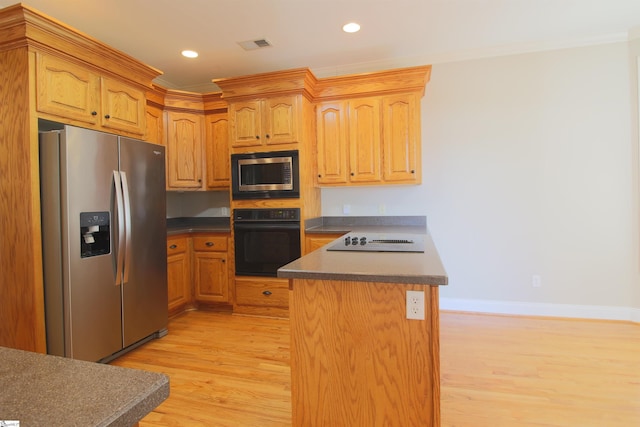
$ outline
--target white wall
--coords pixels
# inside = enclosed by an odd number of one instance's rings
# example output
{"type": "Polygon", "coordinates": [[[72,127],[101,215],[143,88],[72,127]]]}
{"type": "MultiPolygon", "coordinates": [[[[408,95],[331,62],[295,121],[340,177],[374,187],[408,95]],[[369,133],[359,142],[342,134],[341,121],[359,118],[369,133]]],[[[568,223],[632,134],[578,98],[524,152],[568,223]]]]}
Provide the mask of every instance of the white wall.
{"type": "Polygon", "coordinates": [[[637,139],[632,132],[632,94],[628,43],[612,44],[434,65],[422,105],[423,179],[422,186],[389,188],[331,189],[322,190],[323,215],[341,215],[344,203],[351,206],[351,215],[378,215],[382,204],[387,215],[427,215],[427,223],[449,276],[450,284],[440,290],[444,307],[474,310],[610,318],[640,318],[638,235],[637,139]],[[532,288],[533,274],[541,275],[542,287],[532,288]]]}

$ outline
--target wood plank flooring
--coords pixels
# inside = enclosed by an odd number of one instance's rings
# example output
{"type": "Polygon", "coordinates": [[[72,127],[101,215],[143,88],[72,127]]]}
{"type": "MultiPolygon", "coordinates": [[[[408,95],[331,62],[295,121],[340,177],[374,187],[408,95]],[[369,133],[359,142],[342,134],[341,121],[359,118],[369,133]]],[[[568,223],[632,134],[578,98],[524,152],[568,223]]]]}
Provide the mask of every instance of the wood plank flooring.
{"type": "MultiPolygon", "coordinates": [[[[485,315],[464,313],[442,312],[440,321],[441,337],[441,403],[442,427],[546,426],[615,427],[640,426],[640,325],[632,323],[485,315]]],[[[218,426],[249,427],[291,426],[288,320],[241,316],[193,310],[171,320],[167,337],[151,342],[116,360],[111,364],[167,373],[171,381],[171,397],[140,422],[141,427],[172,426],[218,426]]]]}

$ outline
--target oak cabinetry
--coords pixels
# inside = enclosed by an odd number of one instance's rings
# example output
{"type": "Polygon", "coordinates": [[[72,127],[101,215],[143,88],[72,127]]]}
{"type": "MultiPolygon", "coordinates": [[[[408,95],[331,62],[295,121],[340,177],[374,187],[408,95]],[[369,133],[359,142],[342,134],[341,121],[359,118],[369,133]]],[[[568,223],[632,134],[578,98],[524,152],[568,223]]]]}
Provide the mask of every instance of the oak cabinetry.
{"type": "Polygon", "coordinates": [[[206,189],[229,188],[230,184],[230,161],[229,138],[229,131],[227,113],[214,113],[205,116],[206,136],[205,142],[206,176],[206,189]]]}
{"type": "Polygon", "coordinates": [[[305,237],[305,253],[309,253],[314,251],[332,242],[346,233],[333,233],[329,234],[323,233],[307,233],[305,237]]]}
{"type": "Polygon", "coordinates": [[[235,147],[256,147],[299,142],[299,108],[296,96],[283,96],[234,102],[229,105],[230,133],[231,144],[235,147]]]}
{"type": "Polygon", "coordinates": [[[166,113],[167,167],[167,189],[196,190],[202,188],[202,162],[203,116],[198,114],[170,111],[166,113]]]}
{"type": "Polygon", "coordinates": [[[146,129],[145,140],[151,143],[159,144],[160,145],[164,145],[164,128],[163,111],[161,108],[147,105],[146,112],[146,129]]]}
{"type": "Polygon", "coordinates": [[[100,75],[82,66],[52,55],[37,53],[36,72],[36,84],[37,90],[36,107],[39,112],[50,115],[52,119],[70,120],[84,126],[109,132],[120,131],[136,135],[142,135],[146,132],[145,117],[145,96],[144,92],[118,80],[100,75]]]}
{"type": "Polygon", "coordinates": [[[234,313],[271,316],[278,317],[288,317],[289,297],[289,283],[288,279],[283,279],[264,277],[253,277],[237,276],[235,279],[235,294],[234,313]]]}
{"type": "Polygon", "coordinates": [[[377,183],[382,180],[381,167],[382,159],[380,117],[380,98],[362,98],[348,101],[348,135],[349,157],[349,182],[354,183],[377,183]]]}
{"type": "Polygon", "coordinates": [[[316,110],[317,120],[316,124],[317,138],[317,165],[318,173],[317,180],[319,184],[348,184],[349,169],[348,160],[349,158],[347,140],[347,112],[346,102],[336,102],[324,102],[319,104],[316,110]]]}
{"type": "Polygon", "coordinates": [[[317,107],[318,183],[322,185],[344,185],[402,183],[420,183],[421,177],[419,166],[420,156],[418,97],[412,93],[389,96],[360,98],[337,102],[331,101],[320,103],[317,107]]]}
{"type": "Polygon", "coordinates": [[[152,82],[161,72],[23,4],[15,5],[0,9],[0,91],[0,168],[4,176],[0,183],[0,235],[4,236],[0,244],[0,268],[4,284],[19,284],[19,286],[0,286],[0,346],[44,353],[46,349],[42,256],[38,138],[38,122],[39,118],[140,138],[145,132],[144,115],[145,93],[152,88],[152,82]],[[110,116],[107,127],[102,125],[105,113],[110,116]]]}
{"type": "Polygon", "coordinates": [[[189,245],[189,238],[184,236],[177,236],[167,238],[167,270],[168,292],[168,303],[169,315],[173,315],[187,308],[192,303],[191,290],[191,277],[189,245]]]}
{"type": "Polygon", "coordinates": [[[228,239],[227,235],[216,235],[210,234],[205,236],[194,236],[193,240],[194,288],[196,301],[213,302],[229,302],[229,272],[227,260],[227,243],[228,239]]]}

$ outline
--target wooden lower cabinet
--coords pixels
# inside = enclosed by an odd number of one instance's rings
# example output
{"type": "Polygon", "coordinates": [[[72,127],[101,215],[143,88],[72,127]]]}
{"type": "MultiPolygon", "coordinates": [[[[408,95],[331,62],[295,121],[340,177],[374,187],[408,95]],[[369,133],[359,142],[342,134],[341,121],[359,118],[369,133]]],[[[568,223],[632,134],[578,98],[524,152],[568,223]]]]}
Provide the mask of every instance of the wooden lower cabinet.
{"type": "Polygon", "coordinates": [[[227,246],[227,235],[209,235],[207,236],[197,236],[193,237],[193,249],[194,281],[195,299],[199,302],[212,302],[225,303],[229,302],[229,282],[227,246]]]}
{"type": "Polygon", "coordinates": [[[187,234],[167,237],[168,300],[169,315],[173,316],[188,309],[205,307],[226,310],[230,309],[230,270],[228,260],[228,233],[204,233],[195,235],[187,234]]]}
{"type": "Polygon", "coordinates": [[[234,313],[256,315],[279,317],[288,318],[289,296],[289,279],[283,279],[264,277],[253,277],[237,276],[235,279],[235,294],[234,313]]]}
{"type": "Polygon", "coordinates": [[[189,247],[189,238],[184,236],[170,237],[167,240],[167,270],[168,292],[168,303],[169,315],[171,316],[183,311],[192,304],[191,289],[191,263],[189,247]]]}
{"type": "Polygon", "coordinates": [[[313,233],[307,233],[305,237],[305,254],[312,252],[332,242],[347,233],[333,233],[329,234],[323,233],[311,234],[313,233]]]}

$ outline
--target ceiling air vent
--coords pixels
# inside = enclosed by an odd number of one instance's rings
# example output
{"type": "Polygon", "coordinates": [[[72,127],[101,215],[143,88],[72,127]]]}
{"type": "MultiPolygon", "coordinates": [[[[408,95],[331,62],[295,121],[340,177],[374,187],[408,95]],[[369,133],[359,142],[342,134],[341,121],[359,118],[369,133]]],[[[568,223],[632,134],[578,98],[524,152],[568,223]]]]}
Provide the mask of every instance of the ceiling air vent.
{"type": "Polygon", "coordinates": [[[255,50],[261,48],[269,47],[272,46],[271,42],[270,42],[266,39],[261,39],[247,41],[239,42],[238,43],[243,49],[248,50],[255,50]]]}

